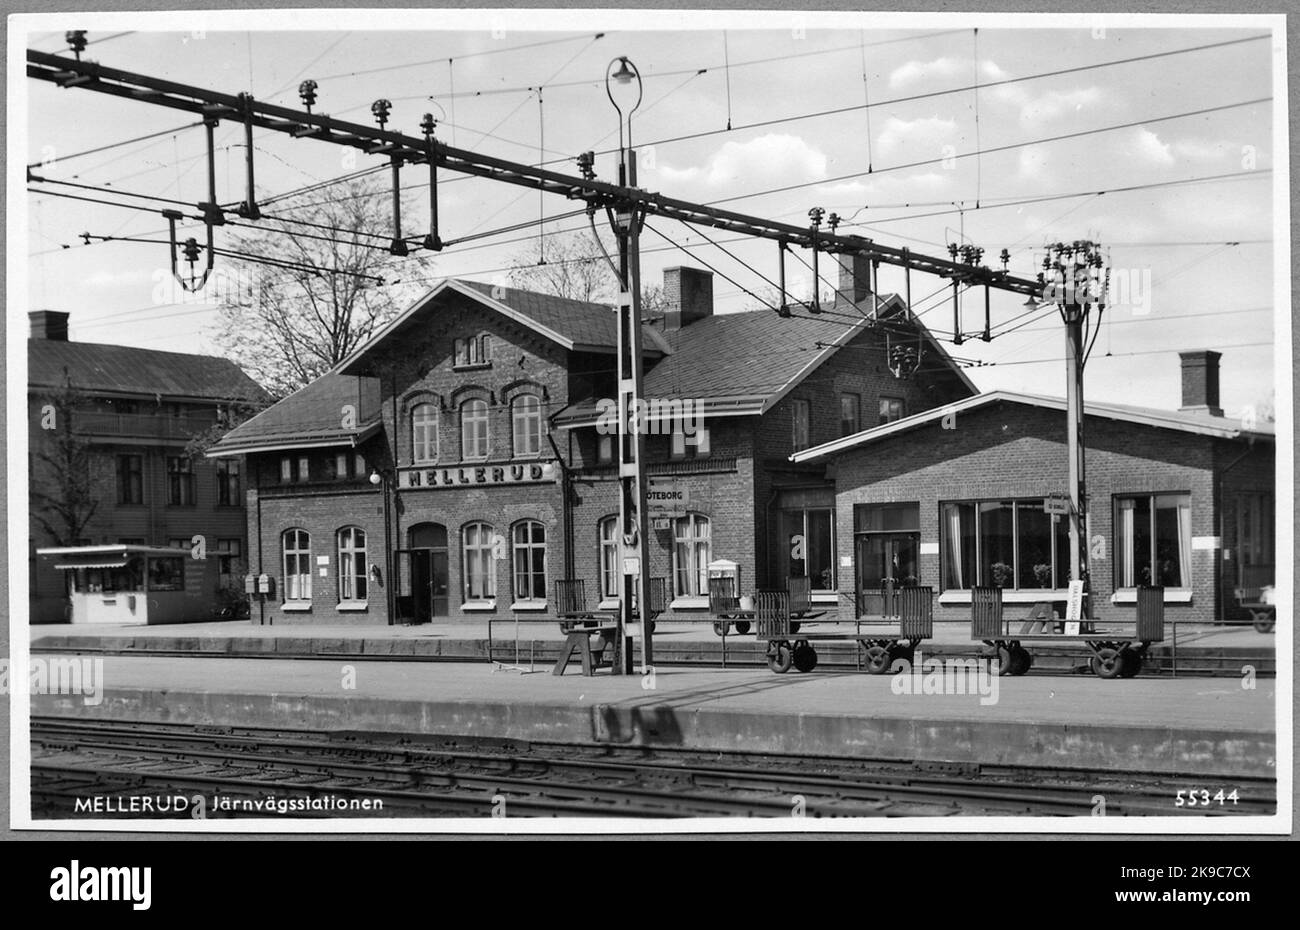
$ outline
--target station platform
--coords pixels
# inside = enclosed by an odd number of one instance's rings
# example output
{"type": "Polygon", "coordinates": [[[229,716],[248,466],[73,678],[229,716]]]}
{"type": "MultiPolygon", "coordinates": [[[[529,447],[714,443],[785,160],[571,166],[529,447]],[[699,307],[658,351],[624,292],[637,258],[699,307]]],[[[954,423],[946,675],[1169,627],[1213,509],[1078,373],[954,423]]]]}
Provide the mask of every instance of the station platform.
{"type": "MultiPolygon", "coordinates": [[[[556,620],[522,619],[517,627],[509,616],[492,621],[490,641],[487,620],[443,621],[418,625],[260,625],[243,620],[149,626],[97,624],[31,626],[31,648],[54,652],[261,657],[329,658],[348,655],[390,660],[477,661],[515,661],[516,645],[520,662],[553,663],[564,639],[556,620]]],[[[1247,665],[1259,676],[1276,674],[1275,634],[1260,634],[1248,626],[1219,626],[1204,624],[1171,624],[1165,643],[1152,646],[1145,663],[1146,674],[1240,676],[1247,665]]],[[[656,664],[755,667],[765,666],[764,649],[751,635],[728,635],[725,644],[708,623],[659,622],[653,635],[656,664]]],[[[1080,644],[1034,644],[1035,665],[1031,675],[1082,670],[1090,653],[1080,644]]],[[[935,623],[935,636],[922,647],[927,654],[939,656],[972,656],[981,645],[970,640],[968,623],[935,623]]],[[[849,642],[818,644],[821,665],[831,668],[855,669],[858,657],[849,642]]],[[[853,624],[807,624],[807,632],[853,629],[853,624]]],[[[864,632],[878,628],[863,625],[864,632]]]]}
{"type": "Polygon", "coordinates": [[[89,705],[78,695],[32,695],[32,714],[223,726],[257,726],[325,731],[354,730],[492,737],[591,744],[636,745],[882,759],[1122,770],[1216,776],[1266,777],[1276,771],[1275,682],[1260,679],[1249,689],[1234,681],[1136,679],[1104,681],[1091,676],[996,678],[972,675],[963,693],[925,693],[921,687],[901,691],[892,677],[830,671],[781,675],[754,669],[657,668],[652,676],[552,675],[547,665],[530,674],[479,664],[377,662],[359,656],[346,661],[103,655],[103,701],[89,705]]]}

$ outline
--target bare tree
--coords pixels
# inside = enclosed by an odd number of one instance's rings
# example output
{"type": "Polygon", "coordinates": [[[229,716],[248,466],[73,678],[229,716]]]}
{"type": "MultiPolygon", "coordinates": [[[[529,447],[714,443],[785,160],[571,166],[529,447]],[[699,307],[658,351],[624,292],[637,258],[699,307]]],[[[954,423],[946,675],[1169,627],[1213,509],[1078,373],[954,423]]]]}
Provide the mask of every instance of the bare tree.
{"type": "MultiPolygon", "coordinates": [[[[534,240],[529,248],[515,255],[510,280],[513,287],[581,301],[612,304],[618,291],[618,280],[609,262],[617,262],[617,246],[603,234],[599,244],[588,229],[559,234],[548,233],[542,241],[534,240]]],[[[641,293],[643,318],[649,320],[663,315],[664,299],[662,285],[645,286],[644,280],[641,293]]]]}
{"type": "Polygon", "coordinates": [[[276,205],[269,213],[306,222],[264,218],[265,230],[237,240],[237,251],[286,263],[279,265],[232,258],[240,270],[241,286],[226,297],[216,342],[274,396],[283,397],[328,371],[368,340],[419,292],[429,268],[429,259],[417,252],[401,258],[388,252],[391,224],[389,193],[371,177],[320,189],[276,205]]]}
{"type": "Polygon", "coordinates": [[[74,387],[65,370],[64,384],[58,390],[40,398],[42,435],[50,437],[35,450],[36,467],[31,476],[31,517],[57,546],[69,546],[86,536],[86,530],[97,513],[103,492],[102,482],[107,472],[105,458],[94,450],[88,436],[77,429],[76,414],[87,406],[87,397],[74,387]]]}

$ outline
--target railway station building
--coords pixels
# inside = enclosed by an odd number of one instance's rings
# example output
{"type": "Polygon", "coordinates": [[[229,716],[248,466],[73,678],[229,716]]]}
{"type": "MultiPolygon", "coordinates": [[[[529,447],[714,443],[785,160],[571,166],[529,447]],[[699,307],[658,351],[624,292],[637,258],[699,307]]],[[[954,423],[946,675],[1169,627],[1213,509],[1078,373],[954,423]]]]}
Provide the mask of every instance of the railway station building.
{"type": "MultiPolygon", "coordinates": [[[[582,579],[589,607],[616,605],[619,580],[618,486],[611,407],[615,393],[617,318],[612,307],[451,278],[433,288],[334,370],[228,433],[208,454],[246,461],[251,572],[269,578],[271,591],[253,622],[372,623],[553,616],[556,580],[582,579]]],[[[685,266],[664,272],[665,309],[644,330],[646,454],[654,504],[647,514],[652,577],[664,579],[671,603],[665,618],[706,616],[709,565],[733,562],[743,592],[807,575],[816,599],[831,608],[853,587],[852,528],[837,511],[835,472],[822,461],[792,461],[793,454],[973,397],[976,389],[897,296],[872,295],[867,262],[845,257],[836,298],[816,312],[801,305],[786,317],[770,310],[714,314],[712,274],[685,266]],[[909,353],[920,363],[903,378],[894,376],[909,353]]]]}
{"type": "MultiPolygon", "coordinates": [[[[1063,616],[1070,570],[1068,516],[1051,513],[1050,499],[1068,498],[1065,401],[1055,398],[994,390],[928,409],[793,454],[796,464],[823,466],[836,483],[837,551],[853,554],[853,570],[839,577],[842,599],[851,602],[858,590],[880,587],[885,579],[934,587],[936,619],[969,619],[972,586],[1000,586],[1009,611],[1051,601],[1063,616]]],[[[1275,583],[1274,471],[1275,447],[1271,424],[1225,417],[1218,398],[1218,352],[1182,352],[1182,406],[1178,411],[1103,403],[1086,403],[1084,424],[1088,505],[1087,545],[1094,616],[1132,616],[1138,584],[1163,586],[1167,620],[1210,623],[1233,613],[1237,591],[1275,583]]]]}

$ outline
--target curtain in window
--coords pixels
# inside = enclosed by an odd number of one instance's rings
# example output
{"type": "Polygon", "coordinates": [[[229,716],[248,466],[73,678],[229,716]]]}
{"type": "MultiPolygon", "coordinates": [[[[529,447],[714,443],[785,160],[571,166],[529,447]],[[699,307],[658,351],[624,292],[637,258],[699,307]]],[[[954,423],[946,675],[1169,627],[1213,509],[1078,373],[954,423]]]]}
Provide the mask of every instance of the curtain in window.
{"type": "Polygon", "coordinates": [[[1179,586],[1190,587],[1191,581],[1191,553],[1192,541],[1190,505],[1190,501],[1178,503],[1177,510],[1178,546],[1179,558],[1179,586]]]}
{"type": "Polygon", "coordinates": [[[946,531],[944,542],[944,576],[949,588],[963,588],[967,586],[963,578],[962,567],[962,540],[960,507],[955,504],[944,504],[944,524],[946,531]]]}
{"type": "Polygon", "coordinates": [[[1119,499],[1119,517],[1120,539],[1122,550],[1120,555],[1121,577],[1120,587],[1135,587],[1135,531],[1134,518],[1136,502],[1132,499],[1119,499]]]}

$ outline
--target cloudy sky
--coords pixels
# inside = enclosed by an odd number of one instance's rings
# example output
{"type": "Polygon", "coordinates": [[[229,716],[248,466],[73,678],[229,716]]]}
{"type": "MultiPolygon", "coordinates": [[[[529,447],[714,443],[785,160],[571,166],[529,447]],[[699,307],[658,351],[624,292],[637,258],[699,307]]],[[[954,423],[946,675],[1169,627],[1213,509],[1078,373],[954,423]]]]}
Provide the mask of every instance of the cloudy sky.
{"type": "MultiPolygon", "coordinates": [[[[983,246],[990,265],[1006,247],[1012,272],[1033,275],[1048,241],[1096,237],[1109,247],[1113,288],[1127,287],[1128,303],[1108,312],[1087,373],[1089,398],[1177,407],[1179,349],[1214,348],[1223,352],[1223,402],[1230,415],[1268,400],[1273,389],[1274,228],[1273,43],[1259,22],[1234,28],[1009,27],[959,15],[906,28],[872,28],[880,19],[798,20],[677,15],[650,27],[611,13],[561,21],[537,14],[482,15],[455,28],[375,31],[373,18],[326,31],[218,30],[146,32],[156,19],[90,30],[87,56],[108,65],[296,107],[299,80],[319,82],[317,112],[368,123],[375,98],[393,101],[391,126],[415,134],[424,111],[435,113],[445,142],[510,159],[573,171],[576,153],[616,146],[617,122],[602,85],[606,65],[614,56],[628,55],[644,75],[644,101],[633,119],[643,188],[800,224],[815,205],[846,218],[840,230],[942,256],[952,241],[983,246]]],[[[71,311],[74,340],[214,352],[212,305],[169,303],[165,246],[131,243],[81,244],[80,233],[153,238],[166,226],[156,214],[27,195],[29,306],[71,311]]],[[[206,197],[203,131],[191,128],[90,155],[79,152],[194,122],[185,113],[28,80],[27,158],[51,178],[196,202],[206,197]]],[[[1064,393],[1063,333],[1053,316],[1027,315],[1021,298],[992,294],[993,330],[1017,328],[991,342],[950,347],[979,387],[1064,393]]],[[[442,236],[453,238],[572,211],[571,202],[488,181],[450,178],[441,188],[442,236]]],[[[256,135],[258,192],[264,198],[369,166],[369,156],[265,131],[256,135]]],[[[737,282],[714,281],[719,312],[751,309],[767,282],[684,226],[651,219],[692,256],[647,233],[642,268],[651,283],[669,266],[708,261],[737,282]]],[[[536,233],[514,231],[448,250],[436,257],[433,274],[500,282],[535,243],[536,233]]],[[[242,127],[224,123],[217,131],[219,200],[243,199],[242,127]]],[[[938,333],[953,330],[948,283],[914,275],[914,307],[938,333]]],[[[765,276],[776,276],[776,250],[770,242],[737,242],[726,247],[765,276]]],[[[963,299],[963,330],[982,329],[983,294],[974,290],[963,299]]],[[[30,47],[59,52],[67,22],[31,34],[30,47]]],[[[812,277],[797,259],[787,262],[792,290],[807,295],[812,277]]],[[[902,289],[902,272],[883,269],[882,289],[902,289]]],[[[570,218],[545,227],[561,238],[582,224],[570,218]]],[[[423,232],[427,214],[418,211],[405,222],[410,235],[423,232]]],[[[598,176],[613,177],[613,155],[601,155],[598,176]]],[[[403,183],[424,181],[427,169],[408,168],[403,183]]]]}

